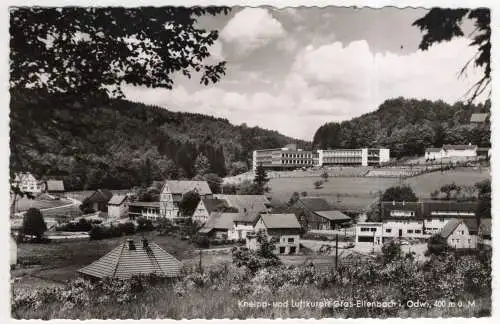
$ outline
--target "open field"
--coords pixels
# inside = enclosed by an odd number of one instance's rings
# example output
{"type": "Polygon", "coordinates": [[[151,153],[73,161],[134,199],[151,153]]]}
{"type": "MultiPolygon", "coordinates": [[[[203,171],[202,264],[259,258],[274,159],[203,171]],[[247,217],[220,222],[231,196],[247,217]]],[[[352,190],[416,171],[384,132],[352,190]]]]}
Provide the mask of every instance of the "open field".
{"type": "MultiPolygon", "coordinates": [[[[289,200],[293,192],[301,192],[306,191],[309,196],[318,196],[323,197],[329,201],[332,205],[342,209],[362,209],[367,207],[373,200],[377,198],[379,191],[384,191],[390,187],[402,183],[399,179],[392,178],[348,177],[331,178],[325,183],[321,189],[314,189],[313,182],[322,178],[318,177],[310,177],[308,178],[276,178],[270,180],[271,194],[273,200],[281,202],[285,202],[289,200]]],[[[471,185],[485,179],[491,178],[490,169],[488,168],[477,169],[469,168],[460,168],[441,172],[433,172],[405,179],[402,182],[411,186],[418,196],[424,198],[428,198],[431,192],[437,189],[442,185],[454,182],[458,185],[471,185]]]]}
{"type": "Polygon", "coordinates": [[[28,210],[30,208],[36,208],[40,209],[53,208],[55,207],[67,205],[71,203],[71,201],[65,199],[57,200],[46,200],[22,198],[18,198],[16,204],[16,212],[20,212],[28,210]]]}

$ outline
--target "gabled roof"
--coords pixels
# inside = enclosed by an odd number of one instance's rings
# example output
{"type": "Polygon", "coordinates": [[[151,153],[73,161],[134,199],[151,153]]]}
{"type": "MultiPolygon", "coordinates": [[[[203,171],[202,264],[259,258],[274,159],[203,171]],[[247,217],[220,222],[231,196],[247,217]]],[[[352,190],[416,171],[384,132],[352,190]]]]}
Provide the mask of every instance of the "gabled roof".
{"type": "Polygon", "coordinates": [[[293,206],[295,207],[304,208],[310,211],[316,212],[319,211],[325,211],[332,210],[332,208],[329,204],[324,198],[316,197],[302,197],[297,200],[297,201],[293,206]]]}
{"type": "Polygon", "coordinates": [[[140,242],[134,242],[135,250],[129,249],[129,242],[126,241],[101,258],[89,265],[79,270],[79,273],[97,278],[104,278],[109,277],[121,279],[128,279],[135,275],[140,275],[155,274],[159,276],[170,277],[178,277],[182,266],[181,262],[171,255],[157,244],[153,242],[149,242],[146,247],[140,242]]]}
{"type": "Polygon", "coordinates": [[[120,205],[126,200],[127,196],[125,195],[113,195],[111,199],[109,200],[108,205],[120,205]]]}
{"type": "Polygon", "coordinates": [[[265,195],[216,195],[217,198],[225,200],[227,202],[227,206],[235,208],[238,210],[239,216],[236,220],[242,221],[246,221],[253,222],[257,218],[259,214],[267,212],[270,202],[265,195]]]}
{"type": "Polygon", "coordinates": [[[233,226],[233,221],[238,215],[238,213],[232,213],[214,212],[211,216],[207,222],[200,231],[203,233],[204,232],[208,232],[214,229],[221,230],[228,230],[232,228],[233,226]]]}
{"type": "Polygon", "coordinates": [[[202,198],[201,201],[204,205],[208,212],[209,213],[219,210],[226,206],[227,206],[227,202],[224,200],[219,199],[215,198],[211,199],[207,198],[202,198]]]}
{"type": "Polygon", "coordinates": [[[46,183],[46,190],[50,192],[63,192],[65,191],[64,186],[64,184],[62,180],[47,180],[46,183]]]}
{"type": "Polygon", "coordinates": [[[106,203],[112,198],[113,194],[112,192],[106,189],[98,189],[88,197],[84,200],[87,202],[99,202],[106,203]]]}
{"type": "Polygon", "coordinates": [[[426,152],[432,153],[436,153],[441,151],[443,149],[441,148],[428,148],[427,147],[426,152]]]}
{"type": "Polygon", "coordinates": [[[160,208],[160,202],[156,201],[152,202],[143,202],[137,201],[139,202],[133,202],[129,204],[129,207],[138,207],[155,208],[160,208]]]}
{"type": "Polygon", "coordinates": [[[190,191],[195,190],[201,195],[208,195],[212,193],[208,184],[206,181],[180,180],[182,181],[172,180],[166,180],[165,184],[168,188],[172,194],[183,194],[190,191]]]}
{"type": "Polygon", "coordinates": [[[320,211],[314,212],[318,215],[329,220],[334,221],[350,221],[351,219],[350,217],[339,211],[335,210],[331,210],[329,211],[320,211]]]}
{"type": "Polygon", "coordinates": [[[442,212],[475,213],[477,208],[477,202],[471,201],[473,202],[463,202],[440,200],[428,200],[423,203],[422,208],[422,212],[425,217],[433,216],[431,215],[442,212]]]}
{"type": "Polygon", "coordinates": [[[475,145],[443,145],[443,149],[446,150],[476,150],[477,148],[477,146],[475,145]]]}
{"type": "Polygon", "coordinates": [[[299,223],[295,214],[261,214],[258,219],[262,219],[267,229],[300,229],[301,227],[300,223],[299,223]]]}
{"type": "Polygon", "coordinates": [[[463,220],[459,219],[450,219],[445,225],[442,229],[439,234],[444,238],[448,238],[461,223],[463,223],[463,220]]]}
{"type": "Polygon", "coordinates": [[[486,121],[488,117],[488,114],[486,113],[473,113],[470,118],[470,122],[473,123],[482,123],[486,121]]]}

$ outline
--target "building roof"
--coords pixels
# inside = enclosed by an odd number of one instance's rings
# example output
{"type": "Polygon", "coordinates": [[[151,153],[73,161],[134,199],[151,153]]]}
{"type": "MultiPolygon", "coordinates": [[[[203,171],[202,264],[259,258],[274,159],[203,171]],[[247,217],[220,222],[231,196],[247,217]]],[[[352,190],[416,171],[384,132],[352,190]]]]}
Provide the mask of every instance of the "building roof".
{"type": "Polygon", "coordinates": [[[182,181],[172,180],[167,180],[164,185],[169,187],[168,188],[172,194],[183,194],[190,191],[195,190],[201,195],[207,195],[212,194],[211,190],[207,182],[205,181],[181,180],[182,181]]]}
{"type": "Polygon", "coordinates": [[[486,113],[473,113],[472,115],[471,113],[470,122],[473,123],[482,123],[486,121],[488,117],[488,114],[486,113]]]}
{"type": "Polygon", "coordinates": [[[395,202],[387,201],[381,202],[381,213],[382,219],[402,218],[419,219],[435,217],[444,218],[450,217],[455,218],[459,217],[468,218],[475,216],[477,206],[477,202],[464,202],[440,200],[424,200],[426,201],[410,202],[395,202]],[[391,210],[404,211],[415,211],[415,217],[397,216],[391,216],[391,210]],[[467,215],[473,213],[474,215],[467,215]]]}
{"type": "Polygon", "coordinates": [[[334,221],[350,221],[351,219],[350,217],[339,211],[335,210],[331,210],[329,211],[320,211],[314,212],[318,215],[329,220],[334,221]]]}
{"type": "Polygon", "coordinates": [[[258,217],[258,215],[267,211],[270,205],[270,202],[265,195],[217,195],[216,197],[224,200],[227,202],[227,206],[235,208],[238,210],[239,216],[237,220],[241,221],[245,221],[252,222],[258,217]]]}
{"type": "Polygon", "coordinates": [[[207,198],[202,198],[201,200],[203,203],[208,212],[211,213],[215,211],[219,210],[226,206],[227,206],[227,202],[224,200],[219,199],[215,198],[211,199],[207,198]]]}
{"type": "Polygon", "coordinates": [[[109,200],[108,205],[120,205],[126,200],[127,196],[125,195],[113,195],[111,199],[109,200]]]}
{"type": "Polygon", "coordinates": [[[46,183],[46,190],[50,192],[63,192],[65,191],[64,186],[64,184],[62,180],[47,180],[46,183]]]}
{"type": "Polygon", "coordinates": [[[155,274],[159,276],[170,277],[178,277],[182,266],[181,262],[174,257],[154,242],[150,242],[145,246],[139,241],[127,240],[101,258],[89,265],[79,270],[78,273],[98,278],[104,278],[109,277],[121,279],[128,279],[135,275],[140,275],[155,274]],[[129,241],[132,241],[136,249],[129,249],[129,241]]]}
{"type": "Polygon", "coordinates": [[[113,194],[112,192],[106,189],[97,189],[97,190],[90,195],[90,196],[85,199],[86,202],[94,203],[95,202],[102,203],[102,202],[106,203],[112,198],[113,194]]]}
{"type": "MultiPolygon", "coordinates": [[[[467,217],[474,217],[477,207],[477,202],[463,202],[440,200],[428,200],[422,203],[422,214],[425,218],[435,214],[444,213],[439,216],[446,216],[446,212],[465,213],[475,213],[467,217]]],[[[466,215],[462,215],[465,217],[466,215]]]]}
{"type": "Polygon", "coordinates": [[[199,230],[203,233],[204,232],[208,232],[214,229],[224,230],[228,230],[232,228],[233,226],[233,221],[237,216],[238,218],[238,213],[232,213],[216,212],[211,215],[211,216],[207,222],[202,228],[204,231],[199,230]]]}
{"type": "Polygon", "coordinates": [[[143,207],[156,208],[160,208],[160,202],[154,201],[156,202],[143,202],[137,201],[139,202],[133,202],[129,204],[129,206],[134,207],[143,207]]]}
{"type": "Polygon", "coordinates": [[[455,218],[449,220],[442,229],[439,234],[444,238],[448,238],[454,231],[463,221],[462,219],[455,219],[455,218]]]}
{"type": "Polygon", "coordinates": [[[475,145],[443,145],[443,149],[446,150],[476,150],[477,148],[477,146],[475,145]]]}
{"type": "Polygon", "coordinates": [[[324,198],[316,197],[300,197],[294,205],[294,207],[304,208],[310,211],[315,211],[313,212],[322,211],[327,211],[332,210],[331,206],[329,204],[324,198]]]}
{"type": "Polygon", "coordinates": [[[259,218],[262,219],[267,229],[300,229],[301,227],[300,223],[299,223],[295,214],[261,214],[259,218]]]}
{"type": "Polygon", "coordinates": [[[432,147],[434,148],[428,148],[427,147],[426,152],[432,153],[436,153],[441,151],[443,149],[441,148],[436,148],[432,147]]]}

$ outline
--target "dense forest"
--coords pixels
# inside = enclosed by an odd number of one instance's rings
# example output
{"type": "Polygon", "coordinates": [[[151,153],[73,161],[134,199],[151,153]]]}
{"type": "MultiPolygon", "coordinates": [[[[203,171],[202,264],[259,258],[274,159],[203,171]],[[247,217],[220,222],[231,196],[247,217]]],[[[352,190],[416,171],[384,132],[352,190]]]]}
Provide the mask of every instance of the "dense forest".
{"type": "Polygon", "coordinates": [[[440,147],[444,144],[474,144],[484,147],[491,147],[490,138],[491,134],[489,121],[482,124],[473,124],[469,122],[471,114],[483,112],[489,113],[491,105],[489,99],[485,104],[469,105],[459,102],[451,105],[441,101],[435,101],[398,98],[387,100],[375,111],[350,120],[339,123],[332,122],[325,124],[318,129],[314,135],[313,146],[318,149],[339,148],[384,147],[391,149],[391,157],[399,158],[405,156],[423,155],[426,147],[440,147]]]}
{"type": "Polygon", "coordinates": [[[231,125],[228,120],[199,114],[172,112],[166,109],[123,100],[100,98],[81,100],[26,90],[11,93],[10,116],[11,173],[19,171],[30,171],[38,177],[63,179],[68,190],[104,188],[118,189],[147,184],[154,180],[191,178],[199,174],[196,161],[206,161],[203,172],[223,176],[247,171],[251,164],[253,149],[281,147],[291,142],[304,146],[309,144],[282,135],[277,132],[254,127],[231,125]]]}

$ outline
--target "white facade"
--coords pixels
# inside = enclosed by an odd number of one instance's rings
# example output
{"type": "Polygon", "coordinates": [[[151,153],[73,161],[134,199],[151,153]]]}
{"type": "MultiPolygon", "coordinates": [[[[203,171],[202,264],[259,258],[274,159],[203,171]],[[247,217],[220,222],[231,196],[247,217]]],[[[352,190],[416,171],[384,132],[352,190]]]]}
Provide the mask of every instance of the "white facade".
{"type": "MultiPolygon", "coordinates": [[[[269,238],[275,240],[275,254],[294,254],[300,252],[300,234],[290,232],[285,229],[276,229],[268,230],[262,218],[260,218],[257,222],[254,228],[255,232],[263,231],[269,238]]],[[[258,247],[258,243],[252,242],[252,239],[247,239],[247,248],[258,247]]]]}
{"type": "Polygon", "coordinates": [[[439,233],[443,228],[445,226],[449,219],[441,218],[433,218],[431,219],[426,219],[424,220],[425,234],[427,235],[431,235],[439,233]]]}
{"type": "Polygon", "coordinates": [[[196,191],[200,194],[200,198],[212,198],[212,194],[206,181],[172,181],[168,180],[164,185],[160,194],[160,215],[165,218],[172,219],[179,217],[179,204],[181,200],[183,195],[189,191],[196,191]]]}
{"type": "Polygon", "coordinates": [[[396,238],[400,237],[409,238],[420,238],[424,237],[424,231],[423,226],[424,226],[422,221],[412,220],[388,220],[383,222],[383,237],[387,237],[396,238]]]}
{"type": "Polygon", "coordinates": [[[42,191],[42,183],[35,178],[31,173],[20,173],[15,175],[14,185],[18,187],[21,191],[25,192],[36,193],[41,193],[42,191]]]}
{"type": "Polygon", "coordinates": [[[375,248],[381,248],[383,241],[383,224],[375,222],[365,222],[356,224],[355,231],[355,245],[369,245],[375,248]]]}
{"type": "Polygon", "coordinates": [[[207,222],[209,217],[209,213],[202,199],[200,199],[200,201],[196,209],[193,214],[192,219],[194,221],[201,223],[205,223],[207,222]]]}
{"type": "Polygon", "coordinates": [[[458,249],[475,248],[477,247],[477,235],[470,235],[468,227],[463,223],[459,224],[447,239],[447,243],[450,247],[458,249]]]}
{"type": "Polygon", "coordinates": [[[425,159],[430,160],[438,160],[444,158],[445,156],[444,150],[440,149],[442,150],[437,151],[433,150],[429,150],[425,152],[425,159]]]}
{"type": "Polygon", "coordinates": [[[228,235],[228,239],[233,240],[237,240],[246,239],[248,233],[253,232],[254,230],[253,225],[250,223],[237,222],[233,222],[233,227],[229,230],[228,235]]]}
{"type": "Polygon", "coordinates": [[[17,264],[17,244],[15,240],[11,237],[10,238],[10,265],[12,266],[17,264]]]}
{"type": "Polygon", "coordinates": [[[322,150],[318,150],[318,160],[317,164],[320,166],[329,165],[359,165],[363,166],[374,165],[378,165],[390,161],[390,149],[384,149],[359,148],[361,149],[344,149],[322,150]]]}
{"type": "Polygon", "coordinates": [[[451,149],[446,151],[445,150],[444,156],[449,158],[452,157],[476,157],[477,155],[476,147],[473,147],[473,148],[462,150],[451,149]]]}
{"type": "Polygon", "coordinates": [[[381,149],[379,150],[380,158],[379,156],[380,163],[386,163],[390,161],[390,149],[381,149]]]}
{"type": "Polygon", "coordinates": [[[108,204],[108,214],[110,218],[119,218],[126,217],[128,213],[128,203],[127,199],[123,199],[125,200],[120,204],[118,205],[112,204],[108,204]]]}

